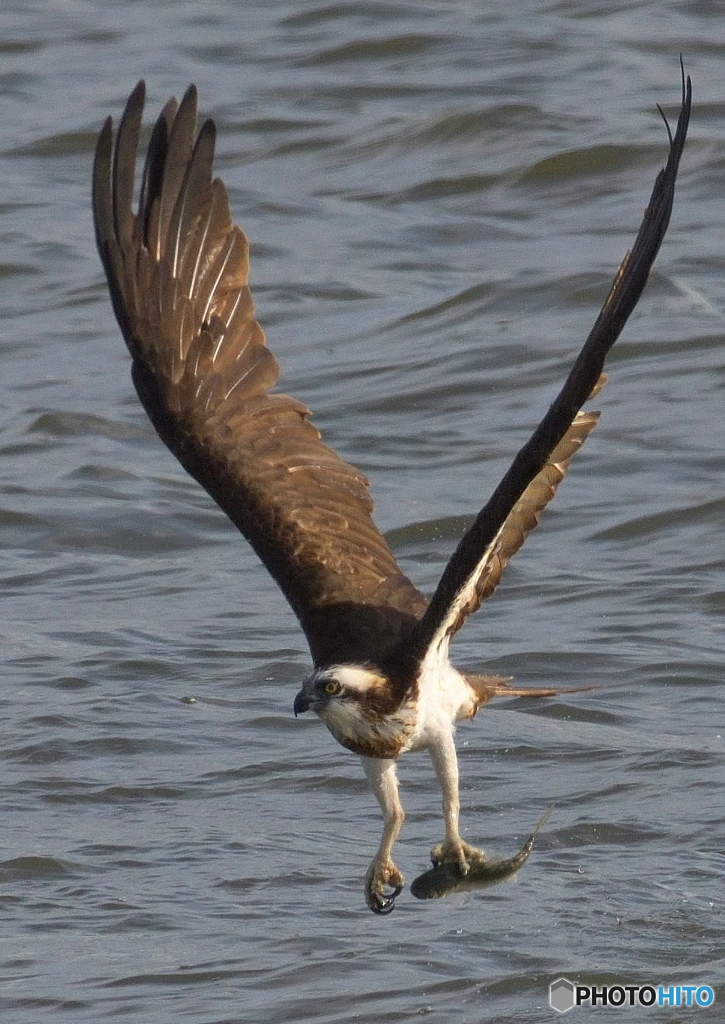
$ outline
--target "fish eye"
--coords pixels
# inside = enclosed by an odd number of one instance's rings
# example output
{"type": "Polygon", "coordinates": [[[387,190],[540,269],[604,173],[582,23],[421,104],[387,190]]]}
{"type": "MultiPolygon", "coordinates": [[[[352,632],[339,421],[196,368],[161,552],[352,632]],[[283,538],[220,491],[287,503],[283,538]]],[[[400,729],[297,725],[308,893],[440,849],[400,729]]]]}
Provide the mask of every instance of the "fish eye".
{"type": "Polygon", "coordinates": [[[333,695],[337,694],[340,690],[340,683],[335,680],[330,680],[325,683],[324,688],[324,692],[328,695],[333,695]]]}

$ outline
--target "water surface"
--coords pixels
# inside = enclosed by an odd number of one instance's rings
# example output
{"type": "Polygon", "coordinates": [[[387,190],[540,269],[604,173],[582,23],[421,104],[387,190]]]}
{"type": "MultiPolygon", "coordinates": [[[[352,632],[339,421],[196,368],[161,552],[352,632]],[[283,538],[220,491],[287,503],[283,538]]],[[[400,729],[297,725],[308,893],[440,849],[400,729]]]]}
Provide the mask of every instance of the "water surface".
{"type": "MultiPolygon", "coordinates": [[[[3,391],[0,447],[3,637],[0,1009],[7,1022],[138,1020],[145,1024],[434,1020],[450,1024],[549,1019],[548,983],[562,974],[592,983],[723,983],[723,522],[724,276],[722,195],[725,32],[715,4],[547,2],[495,5],[449,2],[45,4],[42,9],[10,0],[0,13],[2,166],[0,297],[3,391]],[[670,230],[645,295],[611,357],[601,423],[493,600],[462,632],[453,651],[460,667],[509,673],[529,685],[599,683],[599,690],[543,702],[501,700],[459,731],[465,837],[510,857],[549,803],[557,805],[517,883],[426,904],[403,895],[393,916],[375,919],[364,907],[360,882],[379,837],[380,817],[357,763],[317,722],[292,718],[292,697],[310,662],[294,617],[245,543],[159,442],[136,400],[93,243],[88,184],[95,134],[108,112],[117,116],[138,76],[148,79],[150,121],[166,98],[197,82],[203,111],[219,124],[219,168],[252,246],[252,280],[260,317],[283,368],[282,386],[311,406],[328,442],[371,476],[379,521],[407,573],[429,592],[463,530],[551,400],[603,299],[614,269],[632,240],[668,142],[655,103],[676,117],[681,49],[694,83],[696,101],[670,230]]],[[[426,755],[410,755],[400,766],[407,820],[396,857],[409,880],[426,868],[428,848],[442,836],[437,788],[426,755]]]]}

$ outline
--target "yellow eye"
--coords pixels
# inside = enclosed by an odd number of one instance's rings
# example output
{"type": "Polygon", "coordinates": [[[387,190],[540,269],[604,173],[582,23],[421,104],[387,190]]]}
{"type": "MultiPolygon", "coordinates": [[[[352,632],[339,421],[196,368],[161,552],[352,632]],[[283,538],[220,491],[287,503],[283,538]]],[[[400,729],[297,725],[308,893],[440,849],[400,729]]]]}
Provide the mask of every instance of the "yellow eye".
{"type": "Polygon", "coordinates": [[[325,693],[329,695],[334,695],[338,693],[340,689],[340,685],[337,681],[331,680],[326,682],[324,688],[325,693]]]}

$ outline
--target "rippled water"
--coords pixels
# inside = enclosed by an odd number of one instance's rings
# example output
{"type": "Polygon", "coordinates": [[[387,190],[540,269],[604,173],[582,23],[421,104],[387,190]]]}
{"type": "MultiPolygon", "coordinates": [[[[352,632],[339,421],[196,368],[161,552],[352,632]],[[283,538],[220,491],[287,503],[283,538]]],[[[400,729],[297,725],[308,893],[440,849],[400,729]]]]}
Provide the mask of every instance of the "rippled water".
{"type": "MultiPolygon", "coordinates": [[[[448,2],[42,4],[7,2],[0,13],[3,402],[0,454],[3,626],[0,1010],[6,1022],[136,1020],[145,1024],[434,1020],[453,1024],[550,1019],[548,983],[561,974],[593,983],[723,983],[723,518],[724,279],[722,194],[725,32],[717,3],[552,1],[502,5],[448,2]],[[158,441],[137,402],[92,239],[88,185],[95,132],[143,74],[149,83],[149,115],[193,80],[220,130],[219,167],[252,245],[253,281],[260,317],[283,367],[283,387],[311,405],[329,443],[371,475],[379,519],[407,573],[430,591],[458,537],[554,394],[634,233],[667,144],[655,104],[676,115],[680,49],[693,78],[696,103],[670,231],[647,291],[611,358],[601,424],[496,596],[456,641],[458,665],[513,673],[527,685],[598,683],[601,688],[563,701],[500,701],[459,731],[465,837],[510,856],[549,802],[557,805],[517,883],[425,904],[405,894],[391,918],[375,919],[362,904],[361,879],[380,832],[379,814],[355,760],[316,722],[291,717],[292,696],[309,663],[303,637],[276,589],[244,543],[158,441]]],[[[429,846],[442,836],[437,791],[426,755],[409,755],[400,766],[407,820],[396,859],[410,878],[425,868],[429,846]]]]}

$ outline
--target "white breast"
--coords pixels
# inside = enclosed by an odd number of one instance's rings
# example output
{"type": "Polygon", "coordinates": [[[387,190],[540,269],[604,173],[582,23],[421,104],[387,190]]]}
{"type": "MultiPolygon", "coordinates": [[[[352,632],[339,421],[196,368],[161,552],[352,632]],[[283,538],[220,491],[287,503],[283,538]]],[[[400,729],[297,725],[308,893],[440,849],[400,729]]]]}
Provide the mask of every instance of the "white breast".
{"type": "Polygon", "coordinates": [[[448,643],[429,651],[422,664],[419,680],[418,713],[416,727],[405,749],[410,750],[423,749],[439,743],[442,734],[453,732],[457,720],[470,717],[475,710],[477,703],[475,695],[464,678],[448,661],[448,643]]]}

